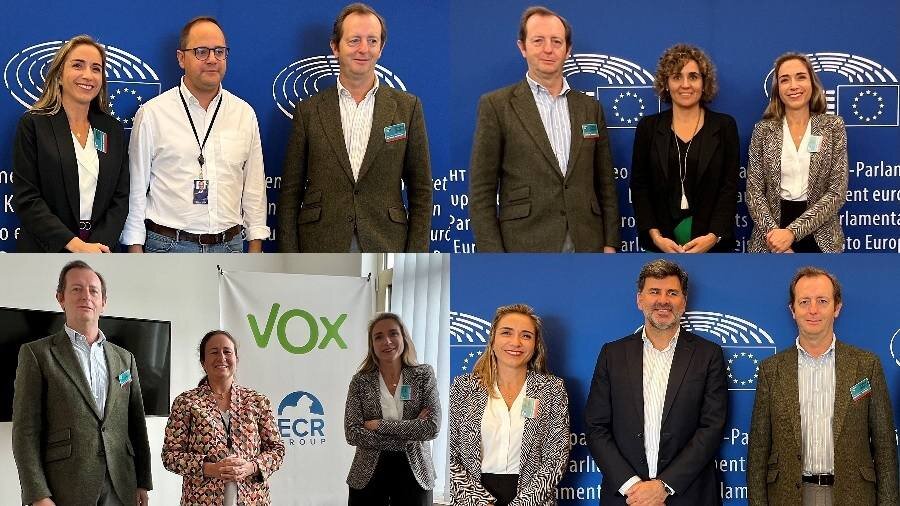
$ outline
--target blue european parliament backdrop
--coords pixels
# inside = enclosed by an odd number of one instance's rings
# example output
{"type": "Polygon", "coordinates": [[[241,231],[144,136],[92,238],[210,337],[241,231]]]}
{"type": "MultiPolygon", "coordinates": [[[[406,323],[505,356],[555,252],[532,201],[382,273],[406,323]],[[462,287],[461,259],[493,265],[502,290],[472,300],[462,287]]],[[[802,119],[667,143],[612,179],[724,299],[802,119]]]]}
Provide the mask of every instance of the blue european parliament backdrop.
{"type": "MultiPolygon", "coordinates": [[[[849,251],[900,251],[900,128],[898,124],[898,77],[900,70],[899,4],[893,0],[842,3],[800,0],[787,6],[774,0],[748,1],[687,0],[676,2],[575,2],[546,2],[574,24],[574,47],[564,71],[573,86],[600,100],[606,110],[618,183],[625,252],[638,250],[628,189],[634,126],[641,116],[659,111],[661,106],[651,89],[656,60],[664,48],[681,41],[705,47],[717,65],[721,91],[711,107],[737,117],[745,164],[749,136],[766,103],[766,83],[774,58],[790,49],[810,54],[827,88],[829,111],[842,115],[848,126],[850,178],[849,203],[840,211],[849,251]]],[[[231,0],[134,2],[49,0],[41,2],[5,2],[0,27],[0,66],[4,70],[0,95],[0,157],[0,250],[13,251],[19,222],[12,206],[12,140],[17,119],[39,94],[50,59],[64,40],[78,33],[90,33],[109,48],[108,73],[114,113],[127,129],[139,105],[176,84],[181,74],[174,54],[179,29],[188,18],[209,13],[222,21],[231,51],[224,86],[253,105],[259,119],[268,178],[269,222],[277,238],[276,210],[283,156],[290,129],[290,117],[297,102],[332,84],[338,69],[327,46],[333,19],[344,2],[248,1],[231,0]]],[[[389,34],[377,71],[383,84],[418,94],[423,102],[431,149],[435,199],[431,246],[438,252],[473,252],[474,244],[468,218],[468,163],[479,95],[523,79],[526,65],[515,45],[519,15],[531,0],[374,1],[370,3],[386,16],[389,34]]],[[[749,234],[751,223],[742,201],[735,222],[742,247],[749,234]]]]}
{"type": "MultiPolygon", "coordinates": [[[[834,273],[843,285],[843,308],[834,328],[837,338],[877,354],[883,364],[896,415],[900,415],[900,319],[894,294],[900,282],[900,269],[895,255],[868,254],[864,255],[754,255],[699,257],[688,255],[675,258],[689,274],[689,293],[682,327],[721,345],[726,356],[729,387],[729,417],[715,465],[720,471],[720,493],[726,505],[747,505],[746,475],[747,447],[758,363],[775,353],[794,345],[797,330],[788,308],[788,285],[799,266],[816,265],[834,273]]],[[[551,371],[564,379],[569,395],[573,446],[568,471],[559,490],[560,505],[596,505],[601,475],[586,446],[583,417],[593,371],[602,345],[635,332],[643,323],[643,315],[636,306],[636,280],[643,264],[655,257],[647,255],[459,255],[452,262],[450,359],[452,376],[468,372],[484,350],[494,312],[498,306],[521,302],[532,305],[542,318],[551,371]]]]}

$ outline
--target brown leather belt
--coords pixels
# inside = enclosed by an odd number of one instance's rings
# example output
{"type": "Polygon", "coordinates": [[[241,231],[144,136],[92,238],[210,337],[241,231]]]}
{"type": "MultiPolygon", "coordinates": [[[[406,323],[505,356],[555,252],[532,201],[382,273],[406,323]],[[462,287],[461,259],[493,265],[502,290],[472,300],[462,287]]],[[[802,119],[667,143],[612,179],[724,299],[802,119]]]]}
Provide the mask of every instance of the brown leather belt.
{"type": "Polygon", "coordinates": [[[145,222],[146,229],[177,241],[187,241],[197,243],[203,245],[209,245],[220,244],[228,242],[241,232],[241,225],[235,225],[220,233],[212,234],[196,234],[158,224],[148,219],[145,222]]]}
{"type": "Polygon", "coordinates": [[[815,484],[823,486],[834,486],[834,474],[816,474],[814,475],[802,475],[802,482],[807,483],[815,484]]]}

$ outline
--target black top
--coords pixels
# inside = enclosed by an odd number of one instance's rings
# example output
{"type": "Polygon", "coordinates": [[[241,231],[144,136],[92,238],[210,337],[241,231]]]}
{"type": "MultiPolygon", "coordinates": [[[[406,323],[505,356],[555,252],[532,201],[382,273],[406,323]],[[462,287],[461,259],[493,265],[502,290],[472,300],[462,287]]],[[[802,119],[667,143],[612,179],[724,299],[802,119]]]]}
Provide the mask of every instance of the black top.
{"type": "Polygon", "coordinates": [[[686,142],[682,140],[672,130],[671,135],[672,149],[669,150],[668,173],[679,177],[667,178],[668,189],[671,196],[669,200],[670,212],[671,217],[676,223],[685,217],[690,215],[690,205],[695,191],[694,184],[697,180],[697,168],[699,161],[699,152],[701,151],[705,129],[701,127],[697,132],[694,137],[686,142]],[[687,210],[681,210],[681,178],[684,178],[684,186],[689,206],[687,210]]]}

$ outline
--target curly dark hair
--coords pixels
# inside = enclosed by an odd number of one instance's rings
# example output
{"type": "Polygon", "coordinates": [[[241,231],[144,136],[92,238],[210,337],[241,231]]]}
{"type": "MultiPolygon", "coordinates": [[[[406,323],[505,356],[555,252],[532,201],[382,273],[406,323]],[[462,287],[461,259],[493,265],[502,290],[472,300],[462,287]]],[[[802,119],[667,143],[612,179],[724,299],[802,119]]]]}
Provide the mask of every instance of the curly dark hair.
{"type": "Polygon", "coordinates": [[[718,92],[718,88],[715,67],[708,55],[698,47],[686,44],[676,44],[665,51],[660,57],[657,65],[654,84],[655,92],[663,102],[672,103],[671,95],[668,89],[668,78],[679,73],[688,62],[692,60],[697,63],[703,80],[701,103],[710,103],[718,92]]]}

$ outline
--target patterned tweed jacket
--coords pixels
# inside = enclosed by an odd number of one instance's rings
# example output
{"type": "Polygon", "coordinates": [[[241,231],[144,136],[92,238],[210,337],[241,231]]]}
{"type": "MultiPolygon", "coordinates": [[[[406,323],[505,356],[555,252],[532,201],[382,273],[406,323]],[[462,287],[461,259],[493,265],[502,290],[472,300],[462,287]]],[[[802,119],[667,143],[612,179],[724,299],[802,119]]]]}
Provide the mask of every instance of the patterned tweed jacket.
{"type": "MultiPolygon", "coordinates": [[[[552,506],[557,504],[556,488],[562,477],[568,462],[570,447],[570,430],[567,393],[561,378],[529,371],[527,378],[527,396],[538,400],[538,415],[525,420],[517,495],[509,506],[552,506]]],[[[448,442],[450,463],[452,504],[459,506],[483,506],[494,503],[496,499],[482,487],[481,480],[482,439],[481,432],[481,422],[487,402],[487,393],[476,377],[466,374],[455,378],[451,387],[450,401],[451,405],[448,442]]]]}
{"type": "MultiPolygon", "coordinates": [[[[814,235],[815,242],[823,252],[842,252],[844,247],[844,237],[838,214],[845,201],[848,182],[847,142],[844,122],[840,116],[821,114],[811,116],[811,134],[823,137],[818,153],[811,153],[807,197],[807,211],[787,226],[799,240],[810,234],[814,235]]],[[[764,236],[769,231],[779,227],[780,219],[781,158],[783,139],[782,120],[762,120],[755,125],[750,144],[746,189],[747,206],[754,223],[748,250],[752,252],[768,252],[764,236]]]]}
{"type": "MultiPolygon", "coordinates": [[[[166,428],[162,456],[165,468],[184,477],[181,504],[195,506],[218,506],[224,502],[224,481],[203,475],[203,463],[220,461],[229,455],[228,440],[223,421],[207,382],[200,386],[183,393],[174,400],[166,428]]],[[[263,395],[250,389],[234,384],[231,391],[231,430],[232,450],[237,456],[257,464],[260,472],[238,483],[238,503],[248,506],[270,505],[269,490],[266,479],[282,465],[285,449],[273,417],[270,401],[263,395]]]]}
{"type": "Polygon", "coordinates": [[[429,441],[437,437],[441,418],[441,410],[434,371],[428,364],[411,367],[404,367],[402,371],[404,384],[410,385],[411,399],[404,402],[402,420],[394,421],[382,419],[380,399],[379,372],[357,373],[351,381],[348,392],[345,413],[345,433],[348,444],[356,447],[356,453],[347,478],[348,485],[355,489],[364,489],[374,473],[381,450],[405,452],[414,476],[421,487],[426,490],[434,489],[435,474],[429,441]],[[364,428],[365,420],[382,420],[376,432],[364,428]],[[425,408],[429,408],[429,416],[419,420],[418,415],[425,408]]]}
{"type": "MultiPolygon", "coordinates": [[[[894,506],[900,504],[897,447],[891,404],[883,369],[878,356],[837,340],[835,351],[835,394],[832,423],[834,471],[833,504],[861,506],[894,506]],[[854,401],[850,389],[864,379],[869,379],[871,392],[854,401]]],[[[795,345],[763,361],[760,367],[749,438],[747,482],[750,506],[773,506],[801,504],[802,446],[798,377],[798,351],[795,345]]]]}

